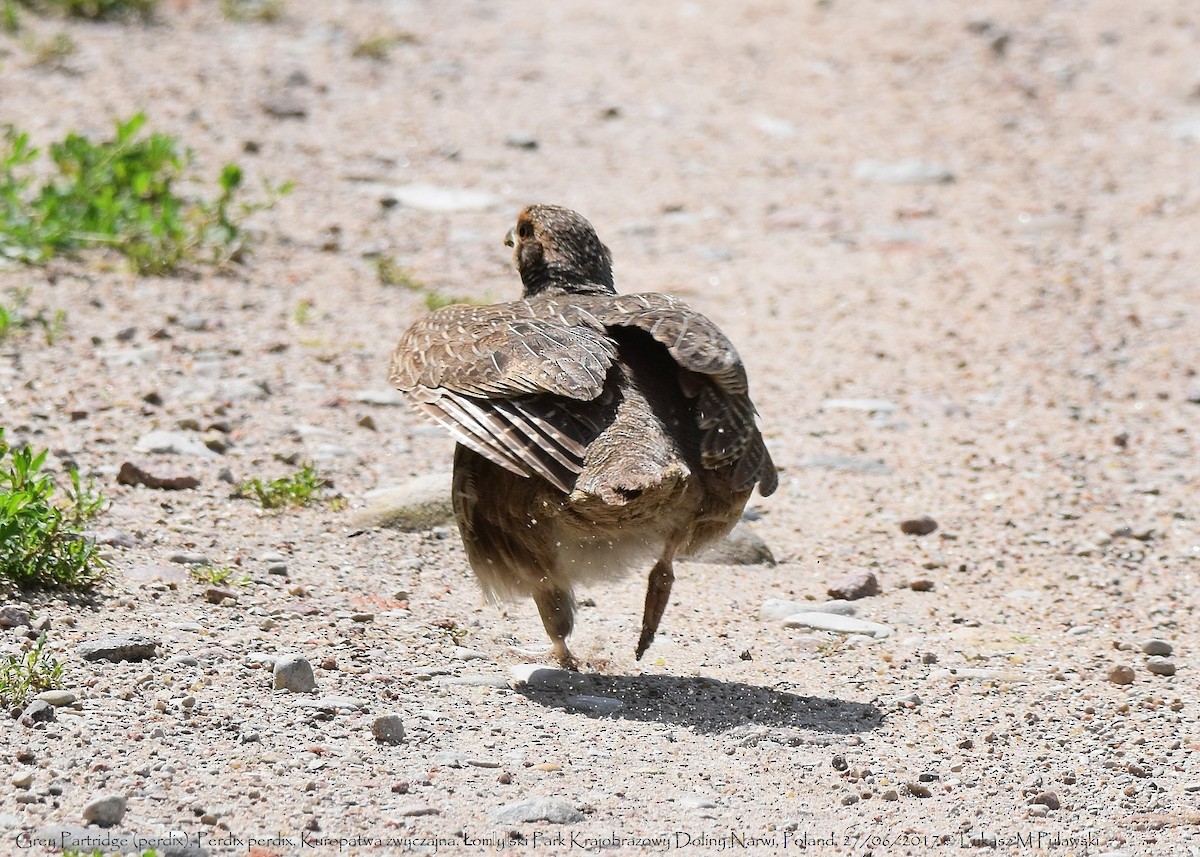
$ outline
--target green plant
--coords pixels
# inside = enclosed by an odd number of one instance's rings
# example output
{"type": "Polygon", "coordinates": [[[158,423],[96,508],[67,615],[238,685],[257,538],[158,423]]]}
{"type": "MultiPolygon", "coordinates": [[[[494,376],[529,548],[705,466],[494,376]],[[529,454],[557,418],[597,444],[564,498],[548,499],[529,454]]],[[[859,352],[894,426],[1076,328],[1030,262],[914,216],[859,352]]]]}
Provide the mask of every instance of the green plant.
{"type": "Polygon", "coordinates": [[[145,19],[151,16],[159,4],[159,0],[20,0],[21,4],[36,11],[49,11],[86,19],[99,20],[132,15],[145,19]]]}
{"type": "Polygon", "coordinates": [[[304,325],[309,323],[313,319],[315,306],[311,301],[305,300],[301,300],[297,305],[293,313],[293,320],[299,325],[304,325]]]}
{"type": "Polygon", "coordinates": [[[274,22],[282,19],[285,9],[284,0],[221,0],[220,7],[223,16],[229,20],[241,22],[253,21],[274,22]]]}
{"type": "Polygon", "coordinates": [[[411,44],[417,41],[416,35],[401,31],[392,33],[375,35],[365,38],[357,43],[352,51],[352,56],[358,58],[368,58],[378,61],[386,61],[389,57],[391,50],[401,44],[411,44]]]}
{"type": "Polygon", "coordinates": [[[33,647],[23,654],[11,654],[0,657],[0,698],[9,706],[21,706],[33,695],[40,692],[61,687],[64,667],[45,646],[47,635],[43,632],[33,647]]]}
{"type": "Polygon", "coordinates": [[[327,480],[318,476],[313,465],[306,462],[295,474],[265,482],[257,477],[245,482],[239,488],[237,496],[256,499],[264,509],[277,509],[289,506],[308,506],[320,499],[321,492],[331,484],[327,480]]]}
{"type": "Polygon", "coordinates": [[[56,255],[96,246],[108,246],[127,257],[139,273],[166,274],[189,262],[204,262],[220,265],[241,257],[248,241],[240,222],[251,213],[274,204],[278,196],[291,190],[289,184],[267,189],[267,202],[254,204],[234,203],[244,177],[236,164],[225,165],[218,179],[219,192],[213,201],[190,201],[176,194],[174,186],[183,176],[192,156],[173,137],[161,134],[139,137],[146,120],[140,112],[126,121],[116,121],[114,139],[96,143],[74,132],[50,147],[49,153],[57,174],[35,189],[30,168],[39,152],[30,145],[28,134],[9,126],[0,149],[0,255],[37,265],[56,255]]]}
{"type": "Polygon", "coordinates": [[[10,333],[31,329],[36,326],[41,328],[48,344],[52,344],[63,336],[66,326],[66,313],[62,309],[51,312],[41,308],[34,315],[27,315],[24,311],[24,307],[28,300],[29,290],[13,290],[10,292],[13,302],[11,309],[0,304],[0,341],[10,333]]]}
{"type": "Polygon", "coordinates": [[[27,45],[27,49],[33,54],[34,65],[60,65],[65,58],[75,53],[77,49],[77,45],[70,35],[64,32],[59,32],[48,39],[40,41],[30,40],[27,45]]]}
{"type": "Polygon", "coordinates": [[[47,456],[46,450],[35,455],[30,447],[14,448],[7,444],[0,428],[0,578],[24,587],[39,586],[50,588],[82,588],[94,585],[104,580],[106,569],[95,544],[85,539],[78,529],[79,524],[102,509],[105,500],[89,486],[83,489],[76,472],[71,475],[74,491],[68,491],[65,507],[53,503],[54,481],[50,475],[40,472],[47,456]]]}
{"type": "Polygon", "coordinates": [[[248,574],[236,574],[232,568],[207,565],[205,566],[197,566],[190,569],[191,576],[198,582],[214,586],[220,586],[230,584],[242,587],[249,586],[253,579],[248,574]]]}
{"type": "Polygon", "coordinates": [[[378,256],[375,263],[377,277],[380,285],[401,287],[410,290],[417,291],[424,290],[424,285],[407,268],[400,264],[391,256],[378,256]]]}

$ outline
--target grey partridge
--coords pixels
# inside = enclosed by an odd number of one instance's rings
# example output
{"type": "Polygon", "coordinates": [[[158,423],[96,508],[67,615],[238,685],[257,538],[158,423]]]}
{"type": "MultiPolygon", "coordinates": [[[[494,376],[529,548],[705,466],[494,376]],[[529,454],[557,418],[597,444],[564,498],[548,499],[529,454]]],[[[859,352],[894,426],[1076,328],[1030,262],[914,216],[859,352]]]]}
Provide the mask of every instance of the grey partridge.
{"type": "Polygon", "coordinates": [[[456,439],[452,502],[468,559],[486,595],[492,598],[532,596],[559,662],[568,669],[577,666],[565,642],[574,625],[574,586],[614,577],[652,564],[636,658],[640,659],[653,640],[671,592],[675,556],[693,554],[726,535],[737,522],[756,484],[764,497],[777,488],[777,473],[757,426],[744,367],[734,347],[714,323],[672,296],[655,293],[617,295],[608,251],[586,218],[558,205],[526,206],[506,237],[523,284],[522,299],[485,306],[451,305],[423,317],[404,334],[391,361],[390,379],[416,409],[446,428],[456,439]]]}

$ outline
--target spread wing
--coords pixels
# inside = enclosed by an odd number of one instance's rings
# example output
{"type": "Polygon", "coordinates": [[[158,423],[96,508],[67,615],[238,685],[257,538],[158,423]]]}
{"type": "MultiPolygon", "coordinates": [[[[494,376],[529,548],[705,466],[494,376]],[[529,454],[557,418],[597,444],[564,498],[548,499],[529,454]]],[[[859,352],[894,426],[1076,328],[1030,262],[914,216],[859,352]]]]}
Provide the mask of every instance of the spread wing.
{"type": "Polygon", "coordinates": [[[558,306],[519,301],[486,306],[449,306],[424,317],[407,330],[393,355],[389,379],[419,410],[449,430],[460,443],[517,474],[527,476],[536,473],[567,493],[574,474],[581,472],[586,449],[595,429],[578,419],[561,399],[591,401],[600,395],[617,350],[606,336],[603,325],[586,313],[576,313],[569,322],[557,313],[558,306]]]}
{"type": "Polygon", "coordinates": [[[746,372],[736,349],[715,323],[677,298],[659,292],[626,295],[576,298],[575,305],[578,312],[608,327],[632,327],[646,332],[665,347],[680,368],[680,382],[685,394],[696,399],[696,419],[702,431],[701,454],[706,470],[733,465],[733,485],[736,490],[747,490],[757,483],[761,494],[766,497],[777,488],[777,473],[756,424],[756,412],[749,397],[746,372]]]}

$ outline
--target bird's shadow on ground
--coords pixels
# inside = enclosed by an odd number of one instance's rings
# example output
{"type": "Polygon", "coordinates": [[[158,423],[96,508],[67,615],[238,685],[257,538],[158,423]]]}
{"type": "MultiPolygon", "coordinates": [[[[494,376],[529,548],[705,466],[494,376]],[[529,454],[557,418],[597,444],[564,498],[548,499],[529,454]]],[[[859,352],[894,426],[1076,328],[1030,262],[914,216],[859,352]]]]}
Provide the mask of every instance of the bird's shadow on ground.
{"type": "Polygon", "coordinates": [[[532,675],[529,683],[516,687],[517,692],[539,705],[582,713],[590,717],[655,722],[686,727],[710,735],[744,728],[751,738],[763,728],[777,732],[773,737],[788,741],[791,730],[832,735],[847,735],[876,729],[882,722],[883,714],[875,705],[823,697],[813,697],[737,682],[729,682],[707,677],[584,674],[555,670],[539,670],[532,675]]]}

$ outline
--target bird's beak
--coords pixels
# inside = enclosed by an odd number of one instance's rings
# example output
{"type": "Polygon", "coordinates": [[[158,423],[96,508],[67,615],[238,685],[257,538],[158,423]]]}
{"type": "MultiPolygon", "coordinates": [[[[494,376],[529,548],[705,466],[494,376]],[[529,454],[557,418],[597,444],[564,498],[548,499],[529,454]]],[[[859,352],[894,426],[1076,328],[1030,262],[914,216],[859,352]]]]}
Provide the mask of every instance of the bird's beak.
{"type": "Polygon", "coordinates": [[[506,234],[504,240],[505,246],[511,247],[515,247],[515,229],[511,227],[506,234]]]}

